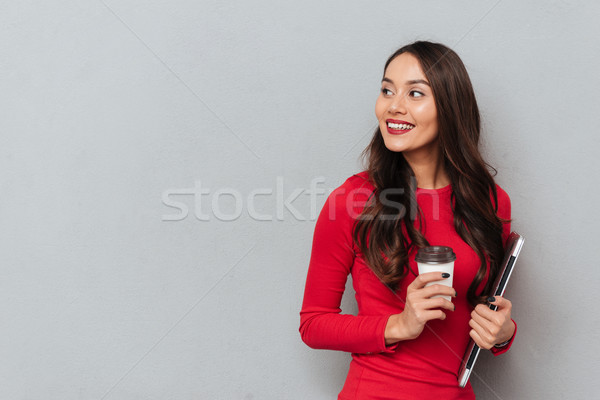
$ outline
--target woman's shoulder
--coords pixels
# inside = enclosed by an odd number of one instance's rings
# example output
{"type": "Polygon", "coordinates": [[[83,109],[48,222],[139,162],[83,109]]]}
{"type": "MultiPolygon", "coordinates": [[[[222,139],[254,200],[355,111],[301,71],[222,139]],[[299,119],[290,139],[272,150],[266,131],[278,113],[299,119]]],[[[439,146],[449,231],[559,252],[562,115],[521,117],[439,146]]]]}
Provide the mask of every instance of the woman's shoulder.
{"type": "Polygon", "coordinates": [[[500,185],[496,184],[496,190],[498,203],[498,213],[501,217],[506,218],[510,218],[511,208],[511,203],[510,198],[508,194],[500,185]]]}
{"type": "Polygon", "coordinates": [[[352,197],[353,200],[364,197],[370,196],[374,190],[374,187],[372,183],[369,179],[368,171],[362,171],[351,176],[346,179],[343,184],[336,188],[332,193],[332,195],[345,198],[352,197]]]}
{"type": "Polygon", "coordinates": [[[373,193],[374,187],[369,179],[367,171],[363,171],[355,174],[349,177],[339,186],[332,191],[329,195],[327,202],[329,210],[336,210],[342,212],[344,215],[355,216],[359,215],[368,200],[373,193]]]}
{"type": "Polygon", "coordinates": [[[500,185],[496,183],[495,186],[496,186],[496,190],[499,203],[506,202],[506,201],[510,202],[510,198],[508,194],[500,185]]]}
{"type": "Polygon", "coordinates": [[[373,191],[374,187],[369,178],[368,171],[363,171],[353,175],[346,179],[346,180],[340,187],[347,189],[359,189],[363,188],[373,191]]]}

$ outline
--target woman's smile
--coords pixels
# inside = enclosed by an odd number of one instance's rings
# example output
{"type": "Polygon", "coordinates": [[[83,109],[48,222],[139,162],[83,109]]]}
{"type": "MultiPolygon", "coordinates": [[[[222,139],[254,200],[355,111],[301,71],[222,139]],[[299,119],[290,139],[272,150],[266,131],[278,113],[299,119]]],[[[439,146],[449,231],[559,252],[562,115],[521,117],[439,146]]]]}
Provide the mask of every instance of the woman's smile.
{"type": "Polygon", "coordinates": [[[388,134],[397,135],[401,135],[407,133],[415,127],[414,125],[408,122],[400,120],[391,119],[387,119],[386,121],[388,134]]]}

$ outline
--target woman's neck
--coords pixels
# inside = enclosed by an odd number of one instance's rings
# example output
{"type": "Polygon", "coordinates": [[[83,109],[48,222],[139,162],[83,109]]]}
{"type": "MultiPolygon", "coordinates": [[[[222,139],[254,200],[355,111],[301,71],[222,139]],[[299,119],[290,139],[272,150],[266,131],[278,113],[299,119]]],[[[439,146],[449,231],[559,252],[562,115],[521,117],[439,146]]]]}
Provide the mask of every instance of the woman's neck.
{"type": "Polygon", "coordinates": [[[451,183],[444,167],[443,158],[437,154],[433,154],[430,152],[419,155],[409,154],[411,155],[404,154],[405,158],[411,167],[415,175],[417,183],[417,187],[425,189],[438,189],[446,186],[451,183]]]}

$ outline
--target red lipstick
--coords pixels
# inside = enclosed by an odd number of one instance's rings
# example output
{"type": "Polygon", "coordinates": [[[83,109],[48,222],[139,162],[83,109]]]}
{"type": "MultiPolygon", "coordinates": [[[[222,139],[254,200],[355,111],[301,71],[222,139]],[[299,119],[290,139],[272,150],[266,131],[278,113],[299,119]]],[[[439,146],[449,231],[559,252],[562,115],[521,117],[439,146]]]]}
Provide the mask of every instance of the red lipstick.
{"type": "Polygon", "coordinates": [[[408,132],[414,128],[414,125],[406,121],[390,119],[386,119],[386,124],[387,132],[393,135],[400,135],[404,134],[408,132]],[[390,127],[389,123],[390,124],[403,125],[407,125],[411,126],[407,129],[405,128],[395,127],[390,127]]]}

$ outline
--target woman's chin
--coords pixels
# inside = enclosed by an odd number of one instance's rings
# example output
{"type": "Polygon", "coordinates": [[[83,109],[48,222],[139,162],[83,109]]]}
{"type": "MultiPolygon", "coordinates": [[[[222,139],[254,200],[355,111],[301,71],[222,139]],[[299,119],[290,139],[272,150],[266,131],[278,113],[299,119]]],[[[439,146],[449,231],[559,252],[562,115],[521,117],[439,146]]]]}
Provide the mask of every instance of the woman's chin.
{"type": "Polygon", "coordinates": [[[405,146],[399,144],[384,140],[385,147],[390,151],[395,152],[402,152],[405,148],[405,146]]]}

